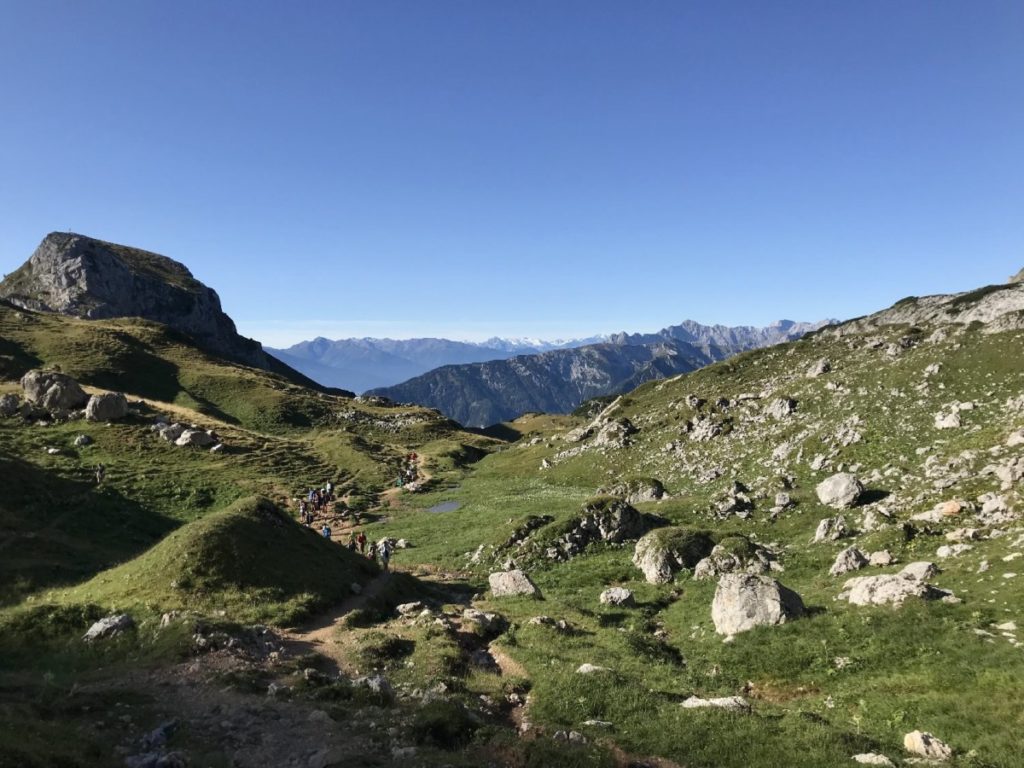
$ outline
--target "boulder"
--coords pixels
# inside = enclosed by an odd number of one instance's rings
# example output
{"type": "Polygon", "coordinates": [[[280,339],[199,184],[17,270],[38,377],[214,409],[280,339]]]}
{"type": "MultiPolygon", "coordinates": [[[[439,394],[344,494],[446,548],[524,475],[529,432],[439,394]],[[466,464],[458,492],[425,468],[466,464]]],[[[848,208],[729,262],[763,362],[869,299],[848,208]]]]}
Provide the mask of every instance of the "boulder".
{"type": "Polygon", "coordinates": [[[869,565],[878,567],[882,567],[890,565],[894,562],[894,558],[888,550],[880,550],[871,553],[869,557],[869,565]]]}
{"type": "Polygon", "coordinates": [[[719,581],[711,608],[712,618],[718,634],[732,635],[758,627],[782,624],[805,613],[805,607],[799,595],[773,579],[762,575],[736,574],[725,574],[719,581]]]}
{"type": "MultiPolygon", "coordinates": [[[[1008,447],[1015,447],[1024,444],[1024,428],[1014,430],[1008,437],[1005,444],[1008,447]]],[[[0,409],[2,409],[2,399],[0,399],[0,409]]],[[[0,414],[2,414],[2,410],[0,410],[0,414]]]]}
{"type": "Polygon", "coordinates": [[[916,730],[904,735],[904,746],[907,751],[930,760],[945,761],[952,757],[953,751],[949,746],[929,733],[916,730]]]}
{"type": "Polygon", "coordinates": [[[841,515],[836,517],[823,519],[818,524],[812,543],[818,543],[830,541],[835,541],[846,536],[850,533],[845,520],[841,515]]]}
{"type": "Polygon", "coordinates": [[[835,576],[863,568],[870,563],[868,559],[860,550],[855,547],[848,547],[839,553],[834,563],[830,569],[829,574],[835,576]]]}
{"type": "Polygon", "coordinates": [[[185,427],[178,422],[173,424],[156,424],[155,428],[161,438],[169,442],[174,442],[185,432],[185,427]]]}
{"type": "Polygon", "coordinates": [[[937,572],[933,564],[926,562],[916,562],[908,565],[900,573],[868,577],[856,577],[848,580],[837,599],[844,599],[855,605],[891,605],[897,608],[911,596],[926,599],[936,599],[947,594],[928,585],[925,581],[937,572]]]}
{"type": "Polygon", "coordinates": [[[836,509],[845,509],[853,507],[860,498],[864,491],[863,484],[851,473],[838,473],[826,479],[816,486],[816,491],[818,498],[821,503],[836,509]]]}
{"type": "Polygon", "coordinates": [[[600,604],[624,607],[635,607],[635,601],[634,595],[630,590],[619,587],[613,587],[603,591],[599,597],[600,604]]]}
{"type": "Polygon", "coordinates": [[[632,478],[619,482],[609,487],[598,489],[599,494],[623,497],[627,503],[632,504],[659,501],[665,496],[665,489],[661,481],[653,478],[632,478]]]}
{"type": "Polygon", "coordinates": [[[90,445],[93,443],[93,439],[87,435],[83,434],[77,436],[73,442],[74,447],[85,447],[90,445]]]}
{"type": "Polygon", "coordinates": [[[75,380],[65,374],[49,371],[31,370],[22,377],[21,385],[25,393],[26,400],[48,411],[68,411],[84,407],[90,398],[75,380]]]}
{"type": "Polygon", "coordinates": [[[962,426],[962,421],[958,411],[947,413],[940,413],[935,415],[934,420],[934,425],[936,429],[954,429],[962,426]]]}
{"type": "Polygon", "coordinates": [[[19,396],[13,393],[8,393],[0,397],[0,417],[8,418],[15,416],[19,412],[21,404],[19,396]]]}
{"type": "Polygon", "coordinates": [[[82,639],[88,642],[96,640],[115,636],[129,630],[135,626],[134,621],[130,615],[126,614],[119,614],[106,617],[94,623],[85,634],[82,639]]]}
{"type": "Polygon", "coordinates": [[[103,393],[94,395],[89,400],[86,407],[86,419],[90,421],[112,421],[123,418],[128,415],[128,403],[124,395],[120,393],[103,393]]]}
{"type": "Polygon", "coordinates": [[[197,429],[185,429],[178,438],[174,441],[175,445],[185,447],[189,446],[194,447],[207,447],[212,445],[217,441],[205,431],[197,429]]]}
{"type": "Polygon", "coordinates": [[[647,582],[656,584],[669,582],[676,573],[685,568],[694,568],[703,557],[713,551],[714,543],[708,532],[677,527],[658,528],[646,534],[637,542],[632,561],[643,573],[647,582]]]}
{"type": "Polygon", "coordinates": [[[521,595],[534,596],[539,595],[539,590],[522,570],[516,569],[489,574],[489,586],[494,597],[500,597],[521,595]]]}

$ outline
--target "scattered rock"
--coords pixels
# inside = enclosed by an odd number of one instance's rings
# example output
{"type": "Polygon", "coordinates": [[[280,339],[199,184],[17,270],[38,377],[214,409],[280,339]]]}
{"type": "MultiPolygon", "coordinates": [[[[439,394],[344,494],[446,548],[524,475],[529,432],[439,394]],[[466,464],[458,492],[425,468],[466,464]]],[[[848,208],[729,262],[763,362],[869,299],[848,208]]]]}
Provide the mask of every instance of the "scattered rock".
{"type": "Polygon", "coordinates": [[[520,595],[539,596],[539,590],[522,570],[515,569],[507,571],[493,573],[489,575],[489,586],[494,597],[500,597],[520,595]]]}
{"type": "Polygon", "coordinates": [[[111,637],[121,634],[133,628],[135,624],[131,616],[127,614],[119,614],[106,617],[94,623],[85,634],[82,639],[89,642],[99,639],[111,637]]]}
{"type": "Polygon", "coordinates": [[[598,494],[622,497],[627,503],[633,504],[658,501],[665,497],[665,489],[661,481],[653,478],[632,478],[598,490],[598,494]]]}
{"type": "Polygon", "coordinates": [[[936,599],[946,597],[951,594],[927,585],[926,580],[938,572],[933,563],[916,562],[910,564],[898,573],[869,577],[856,577],[847,581],[837,599],[844,599],[855,605],[891,605],[898,608],[909,597],[919,597],[925,599],[936,599]]]}
{"type": "Polygon", "coordinates": [[[613,587],[603,591],[599,596],[599,600],[601,604],[623,607],[635,607],[635,600],[634,595],[630,590],[619,587],[613,587]]]}
{"type": "Polygon", "coordinates": [[[835,517],[822,519],[818,525],[811,543],[818,543],[838,540],[850,534],[844,516],[837,516],[835,517]]]}
{"type": "Polygon", "coordinates": [[[958,410],[953,412],[949,412],[936,414],[934,420],[934,426],[938,429],[953,429],[962,427],[962,421],[958,410]]]}
{"type": "Polygon", "coordinates": [[[820,502],[836,509],[845,509],[853,507],[860,498],[864,491],[863,484],[851,473],[838,473],[819,483],[816,487],[816,493],[820,502]]]}
{"type": "Polygon", "coordinates": [[[904,735],[904,748],[911,753],[932,760],[944,761],[952,758],[953,752],[949,746],[929,733],[916,730],[904,735]]]}
{"type": "Polygon", "coordinates": [[[778,420],[784,419],[796,411],[797,407],[797,401],[791,398],[785,397],[774,400],[765,410],[765,415],[778,420]]]}
{"type": "Polygon", "coordinates": [[[706,580],[715,579],[727,573],[759,574],[774,570],[783,570],[777,562],[775,553],[767,548],[753,543],[743,536],[731,536],[725,538],[714,547],[709,555],[698,562],[694,569],[693,576],[695,580],[706,580]]]}
{"type": "Polygon", "coordinates": [[[830,360],[826,358],[821,358],[812,364],[805,374],[807,378],[815,378],[831,371],[832,367],[830,360]]]}
{"type": "Polygon", "coordinates": [[[18,414],[21,406],[20,398],[17,394],[9,393],[0,396],[0,417],[9,418],[18,414]]]}
{"type": "Polygon", "coordinates": [[[582,514],[566,532],[552,541],[546,550],[545,555],[548,559],[558,561],[568,560],[580,553],[590,544],[597,541],[616,543],[639,538],[649,530],[652,524],[650,520],[621,498],[609,496],[601,496],[590,500],[583,505],[582,514]]]}
{"type": "Polygon", "coordinates": [[[805,611],[803,602],[799,595],[773,579],[762,575],[736,574],[726,574],[719,580],[712,606],[712,619],[719,634],[732,635],[760,626],[778,625],[803,615],[805,611]]]}
{"type": "Polygon", "coordinates": [[[744,698],[737,696],[705,699],[694,696],[690,696],[680,704],[684,708],[690,709],[697,708],[716,708],[739,712],[749,712],[751,708],[749,704],[744,698]]]}
{"type": "Polygon", "coordinates": [[[588,663],[585,663],[576,669],[576,674],[589,675],[593,674],[610,672],[611,671],[608,667],[599,666],[588,663]]]}
{"type": "Polygon", "coordinates": [[[879,550],[871,553],[869,557],[869,565],[879,567],[890,566],[894,561],[894,559],[888,550],[879,550]]]}
{"type": "Polygon", "coordinates": [[[852,756],[852,758],[855,762],[866,765],[882,766],[888,768],[894,768],[894,763],[887,757],[881,754],[875,753],[863,753],[852,756]]]}
{"type": "Polygon", "coordinates": [[[93,440],[90,436],[82,434],[76,437],[73,443],[75,447],[86,447],[92,444],[93,440]]]}
{"type": "Polygon", "coordinates": [[[841,575],[855,570],[859,570],[869,564],[869,560],[860,550],[855,547],[848,547],[839,553],[834,563],[830,569],[829,574],[833,576],[841,575]]]}
{"type": "Polygon", "coordinates": [[[198,429],[185,429],[178,438],[174,441],[175,445],[185,447],[206,447],[216,443],[215,439],[205,431],[198,429]]]}
{"type": "Polygon", "coordinates": [[[88,421],[102,421],[107,422],[121,419],[128,415],[128,403],[126,397],[121,393],[102,393],[91,396],[86,406],[85,416],[88,421]]]}

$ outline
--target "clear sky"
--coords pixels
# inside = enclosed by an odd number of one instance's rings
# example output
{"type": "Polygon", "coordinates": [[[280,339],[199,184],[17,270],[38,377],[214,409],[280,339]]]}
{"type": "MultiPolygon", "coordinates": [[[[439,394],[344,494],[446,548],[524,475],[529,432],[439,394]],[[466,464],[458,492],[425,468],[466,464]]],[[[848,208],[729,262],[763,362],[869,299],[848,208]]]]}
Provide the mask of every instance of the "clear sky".
{"type": "Polygon", "coordinates": [[[164,253],[183,262],[217,291],[242,332],[276,346],[315,336],[575,336],[622,330],[649,331],[690,318],[709,323],[763,324],[779,318],[850,317],[881,308],[906,295],[961,290],[1003,280],[1024,265],[1024,4],[1019,1],[750,2],[486,0],[264,2],[112,0],[0,0],[0,272],[12,272],[50,230],[71,230],[164,253]]]}

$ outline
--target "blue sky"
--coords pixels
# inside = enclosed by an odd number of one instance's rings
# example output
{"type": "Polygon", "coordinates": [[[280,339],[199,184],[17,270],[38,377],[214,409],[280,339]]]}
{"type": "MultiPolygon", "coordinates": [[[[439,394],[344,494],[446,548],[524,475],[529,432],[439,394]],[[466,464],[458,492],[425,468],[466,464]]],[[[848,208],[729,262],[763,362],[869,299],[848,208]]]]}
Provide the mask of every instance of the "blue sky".
{"type": "Polygon", "coordinates": [[[860,315],[912,294],[954,291],[1003,280],[1024,265],[1024,4],[1018,2],[539,2],[260,2],[0,0],[0,272],[13,271],[48,231],[68,229],[172,255],[217,291],[242,332],[277,346],[313,336],[573,336],[621,330],[648,331],[689,318],[733,325],[860,315]]]}

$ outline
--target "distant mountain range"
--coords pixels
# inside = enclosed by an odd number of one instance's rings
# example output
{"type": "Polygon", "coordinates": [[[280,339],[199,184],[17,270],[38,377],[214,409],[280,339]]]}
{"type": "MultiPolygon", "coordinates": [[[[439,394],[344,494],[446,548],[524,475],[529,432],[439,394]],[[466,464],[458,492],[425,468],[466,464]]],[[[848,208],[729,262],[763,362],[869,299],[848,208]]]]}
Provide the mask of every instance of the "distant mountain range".
{"type": "Polygon", "coordinates": [[[555,349],[571,348],[604,341],[604,337],[596,336],[584,339],[549,341],[534,339],[508,339],[495,337],[479,343],[433,338],[397,340],[391,339],[357,338],[330,340],[322,337],[298,343],[286,349],[265,348],[267,352],[326,386],[341,387],[358,392],[397,384],[444,365],[472,363],[509,358],[516,355],[541,353],[555,349]]]}

